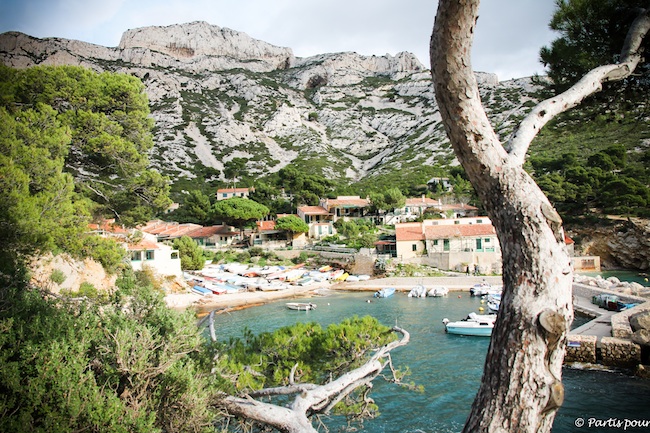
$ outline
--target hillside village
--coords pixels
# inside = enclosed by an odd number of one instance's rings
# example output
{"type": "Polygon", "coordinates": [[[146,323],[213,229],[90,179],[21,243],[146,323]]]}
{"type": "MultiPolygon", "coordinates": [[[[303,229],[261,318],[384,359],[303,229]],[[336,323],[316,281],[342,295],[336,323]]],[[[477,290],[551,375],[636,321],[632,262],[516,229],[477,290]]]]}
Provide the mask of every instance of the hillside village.
{"type": "MultiPolygon", "coordinates": [[[[316,254],[324,252],[354,255],[360,252],[327,240],[338,233],[334,223],[340,220],[348,221],[359,220],[371,221],[381,232],[372,249],[362,249],[364,254],[371,257],[374,262],[388,260],[403,264],[427,265],[443,271],[460,272],[475,275],[501,275],[501,251],[495,229],[487,216],[479,215],[479,208],[461,203],[447,203],[424,196],[406,199],[403,207],[384,212],[370,212],[370,199],[357,196],[341,196],[321,199],[318,206],[299,206],[295,215],[307,224],[309,230],[304,233],[290,233],[276,228],[276,220],[289,215],[283,214],[256,222],[255,227],[241,231],[225,224],[202,226],[198,224],[158,220],[153,220],[136,228],[144,235],[135,242],[124,242],[133,270],[141,270],[143,266],[150,266],[162,275],[179,277],[183,275],[178,251],[173,249],[171,242],[182,237],[191,238],[199,247],[213,251],[238,248],[258,247],[268,250],[296,250],[309,251],[316,254]]],[[[573,240],[565,235],[565,241],[573,259],[574,268],[582,270],[600,270],[599,257],[574,257],[573,240]]],[[[129,232],[109,221],[92,226],[95,231],[106,236],[127,239],[129,232]]],[[[248,199],[253,188],[233,188],[219,188],[215,193],[216,201],[227,200],[235,197],[248,199]]]]}

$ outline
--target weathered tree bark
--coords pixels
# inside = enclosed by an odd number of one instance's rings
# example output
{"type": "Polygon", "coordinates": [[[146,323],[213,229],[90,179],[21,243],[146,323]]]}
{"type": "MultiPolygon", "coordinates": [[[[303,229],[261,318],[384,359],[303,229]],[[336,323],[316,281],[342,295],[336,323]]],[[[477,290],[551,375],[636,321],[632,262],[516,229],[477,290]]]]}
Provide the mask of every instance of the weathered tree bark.
{"type": "Polygon", "coordinates": [[[291,433],[316,433],[317,431],[312,425],[309,417],[315,414],[327,413],[340,401],[361,385],[368,384],[379,375],[390,360],[390,353],[393,349],[407,344],[410,339],[409,332],[395,326],[393,330],[402,334],[402,338],[379,348],[366,363],[334,380],[323,385],[309,384],[294,384],[284,387],[262,390],[242,396],[227,396],[222,399],[221,404],[230,414],[272,426],[282,432],[291,433]],[[289,407],[284,407],[254,400],[254,396],[285,395],[296,394],[294,401],[289,407]]]}
{"type": "Polygon", "coordinates": [[[453,148],[495,226],[502,250],[504,290],[500,310],[488,351],[481,385],[464,429],[465,432],[550,432],[557,407],[564,401],[561,374],[567,332],[573,319],[571,262],[565,244],[561,218],[523,167],[526,152],[530,143],[541,127],[554,116],[576,105],[588,95],[600,90],[601,82],[627,77],[637,65],[640,42],[648,31],[648,15],[635,25],[639,31],[632,32],[621,64],[598,68],[565,93],[543,103],[527,117],[504,148],[490,124],[481,103],[477,85],[470,63],[472,37],[478,14],[479,0],[440,0],[430,46],[432,73],[439,109],[453,148]]]}

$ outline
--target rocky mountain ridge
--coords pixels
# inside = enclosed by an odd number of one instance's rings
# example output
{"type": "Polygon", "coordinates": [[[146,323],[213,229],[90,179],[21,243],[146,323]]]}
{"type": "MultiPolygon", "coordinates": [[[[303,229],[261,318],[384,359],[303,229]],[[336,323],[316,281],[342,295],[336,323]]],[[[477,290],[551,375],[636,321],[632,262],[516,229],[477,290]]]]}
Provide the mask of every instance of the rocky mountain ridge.
{"type": "MultiPolygon", "coordinates": [[[[9,66],[23,68],[38,65],[79,65],[99,71],[110,71],[135,75],[145,84],[155,122],[154,139],[156,144],[151,155],[152,165],[175,181],[224,179],[223,170],[236,157],[245,162],[245,175],[256,177],[274,172],[291,163],[311,172],[318,172],[332,178],[352,181],[402,171],[445,169],[456,163],[439,117],[429,72],[413,54],[404,52],[391,56],[365,56],[350,52],[325,54],[304,58],[294,57],[292,50],[254,39],[243,33],[201,22],[134,29],[125,32],[118,47],[109,48],[84,42],[57,38],[38,39],[21,33],[9,32],[0,35],[0,61],[9,66]]],[[[512,125],[536,100],[537,87],[530,78],[500,83],[494,74],[476,73],[489,117],[500,134],[507,135],[512,125]]]]}

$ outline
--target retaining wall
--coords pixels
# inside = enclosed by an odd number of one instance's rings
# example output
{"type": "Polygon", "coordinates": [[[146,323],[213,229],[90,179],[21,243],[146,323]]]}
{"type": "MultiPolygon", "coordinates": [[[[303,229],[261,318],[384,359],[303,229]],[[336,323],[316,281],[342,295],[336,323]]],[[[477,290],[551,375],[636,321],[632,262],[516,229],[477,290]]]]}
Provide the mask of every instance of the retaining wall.
{"type": "Polygon", "coordinates": [[[597,337],[589,335],[569,335],[568,338],[565,356],[565,362],[579,362],[595,364],[597,361],[597,337]]]}
{"type": "Polygon", "coordinates": [[[602,363],[609,366],[633,368],[634,367],[641,363],[641,348],[639,345],[628,340],[614,337],[602,337],[600,344],[600,350],[602,358],[602,363]]]}

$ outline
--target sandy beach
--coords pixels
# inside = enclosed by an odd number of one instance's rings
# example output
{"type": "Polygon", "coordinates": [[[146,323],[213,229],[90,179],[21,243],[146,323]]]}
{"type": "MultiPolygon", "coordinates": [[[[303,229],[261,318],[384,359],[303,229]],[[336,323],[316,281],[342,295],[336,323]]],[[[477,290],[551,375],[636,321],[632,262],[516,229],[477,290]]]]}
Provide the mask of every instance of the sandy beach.
{"type": "Polygon", "coordinates": [[[395,287],[398,292],[407,292],[417,285],[422,285],[428,289],[438,286],[445,286],[452,292],[468,292],[473,285],[485,281],[492,285],[502,285],[502,280],[500,276],[471,276],[460,275],[444,277],[396,277],[378,278],[362,281],[334,283],[327,282],[314,284],[306,286],[292,286],[287,289],[276,291],[266,291],[244,292],[216,295],[201,296],[192,292],[169,294],[164,298],[169,308],[180,309],[194,308],[205,311],[215,309],[234,309],[251,307],[281,299],[302,298],[312,296],[317,296],[318,291],[325,289],[341,291],[376,291],[385,287],[395,287]]]}

